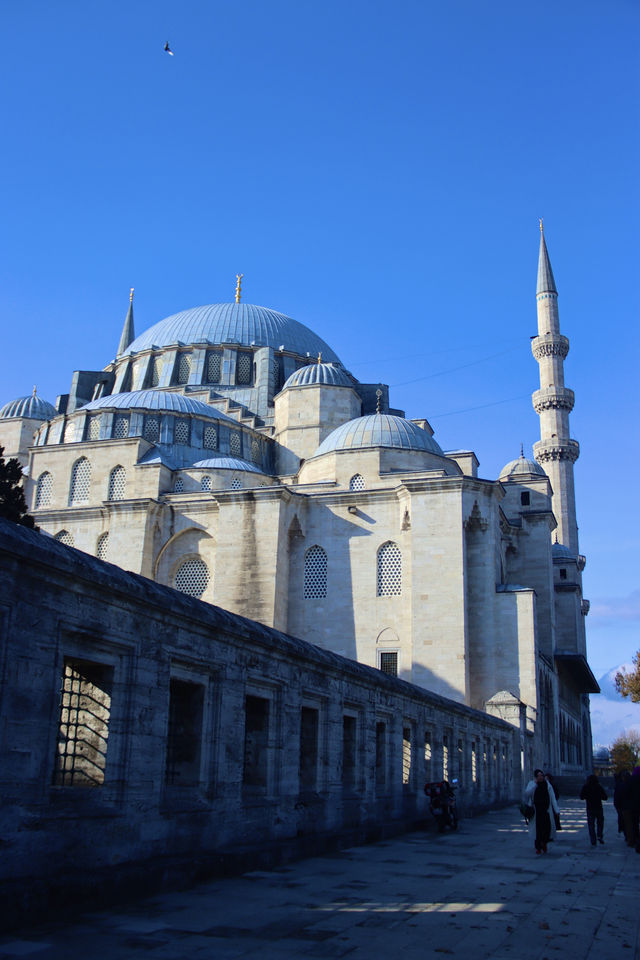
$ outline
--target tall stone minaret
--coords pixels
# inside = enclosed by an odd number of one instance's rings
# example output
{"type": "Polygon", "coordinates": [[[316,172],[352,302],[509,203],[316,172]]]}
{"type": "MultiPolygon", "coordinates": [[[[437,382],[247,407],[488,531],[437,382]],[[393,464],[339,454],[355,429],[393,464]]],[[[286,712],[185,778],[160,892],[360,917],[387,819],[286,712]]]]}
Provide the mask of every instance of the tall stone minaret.
{"type": "Polygon", "coordinates": [[[556,533],[558,542],[570,549],[574,556],[578,556],[578,531],[576,517],[573,466],[579,455],[579,443],[570,438],[569,415],[574,405],[574,393],[564,385],[564,360],[569,350],[569,340],[560,333],[557,299],[558,295],[548,254],[541,219],[540,226],[541,231],[536,296],[537,302],[538,336],[532,339],[532,352],[539,365],[540,387],[532,396],[533,405],[540,418],[541,440],[533,446],[534,457],[540,463],[550,479],[553,491],[552,506],[558,525],[556,533]]]}

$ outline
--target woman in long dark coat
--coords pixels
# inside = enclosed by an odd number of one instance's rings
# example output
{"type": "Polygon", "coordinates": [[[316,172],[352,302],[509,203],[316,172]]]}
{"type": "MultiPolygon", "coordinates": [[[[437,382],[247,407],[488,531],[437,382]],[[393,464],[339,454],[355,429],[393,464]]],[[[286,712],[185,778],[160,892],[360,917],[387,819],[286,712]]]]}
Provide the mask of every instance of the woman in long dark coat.
{"type": "Polygon", "coordinates": [[[555,823],[555,814],[559,812],[553,787],[548,783],[542,770],[536,769],[534,773],[534,780],[530,781],[525,790],[525,803],[534,807],[535,813],[533,818],[529,823],[529,832],[535,836],[535,846],[536,854],[546,853],[549,840],[555,837],[556,828],[555,823]]]}

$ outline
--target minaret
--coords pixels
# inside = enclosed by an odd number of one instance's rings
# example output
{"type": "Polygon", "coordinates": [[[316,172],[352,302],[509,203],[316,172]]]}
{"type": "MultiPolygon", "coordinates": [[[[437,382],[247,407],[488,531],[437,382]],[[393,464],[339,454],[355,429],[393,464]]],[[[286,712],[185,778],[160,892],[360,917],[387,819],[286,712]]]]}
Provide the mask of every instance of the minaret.
{"type": "Polygon", "coordinates": [[[125,320],[118,348],[116,356],[122,355],[135,338],[133,307],[133,300],[134,288],[130,289],[130,299],[128,311],[125,320]]]}
{"type": "Polygon", "coordinates": [[[574,393],[564,385],[564,360],[569,350],[569,340],[560,333],[556,286],[548,254],[541,219],[540,224],[540,243],[536,297],[537,301],[538,336],[532,339],[532,352],[539,365],[540,389],[532,395],[533,406],[540,418],[541,440],[533,446],[534,457],[540,463],[550,479],[553,492],[552,504],[557,523],[557,541],[571,550],[578,557],[578,532],[576,518],[573,465],[579,455],[579,443],[570,438],[569,415],[574,405],[574,393]]]}

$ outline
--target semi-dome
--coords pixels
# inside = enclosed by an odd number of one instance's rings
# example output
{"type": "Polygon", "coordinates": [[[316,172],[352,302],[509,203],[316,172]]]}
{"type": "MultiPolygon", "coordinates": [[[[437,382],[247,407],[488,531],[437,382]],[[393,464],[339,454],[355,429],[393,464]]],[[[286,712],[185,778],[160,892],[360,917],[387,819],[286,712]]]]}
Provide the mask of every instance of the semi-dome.
{"type": "Polygon", "coordinates": [[[401,417],[387,414],[371,414],[366,416],[354,419],[343,424],[328,435],[315,452],[314,456],[318,456],[334,451],[375,447],[384,447],[427,452],[444,457],[443,451],[429,433],[414,423],[401,417]]]}
{"type": "Polygon", "coordinates": [[[50,403],[34,394],[26,397],[22,397],[7,403],[0,408],[0,419],[22,418],[46,421],[56,416],[57,412],[54,406],[50,403]]]}
{"type": "Polygon", "coordinates": [[[526,458],[522,454],[520,457],[507,463],[502,469],[499,475],[500,480],[531,475],[546,477],[545,471],[535,460],[526,458]]]}
{"type": "Polygon", "coordinates": [[[343,368],[331,363],[317,362],[302,367],[289,376],[282,389],[319,384],[344,387],[353,387],[353,380],[343,368]]]}
{"type": "Polygon", "coordinates": [[[193,468],[204,469],[219,469],[250,472],[263,474],[264,472],[254,464],[238,458],[221,456],[206,459],[198,461],[193,464],[193,468]]]}
{"type": "Polygon", "coordinates": [[[562,544],[556,542],[552,546],[552,556],[554,560],[561,560],[570,559],[575,561],[576,557],[569,548],[562,544]]]}
{"type": "Polygon", "coordinates": [[[265,307],[242,303],[219,303],[192,308],[170,316],[157,323],[131,342],[124,353],[129,354],[156,347],[161,348],[178,343],[187,345],[201,343],[219,344],[236,343],[246,346],[269,346],[276,350],[281,348],[303,357],[308,355],[315,357],[321,352],[328,360],[339,361],[336,355],[326,343],[305,325],[289,317],[265,307]]]}
{"type": "Polygon", "coordinates": [[[161,411],[202,416],[212,419],[219,419],[236,422],[225,414],[199,400],[177,393],[154,390],[143,390],[141,391],[127,392],[108,395],[92,401],[85,405],[82,410],[93,411],[103,409],[132,409],[150,411],[161,411]]]}

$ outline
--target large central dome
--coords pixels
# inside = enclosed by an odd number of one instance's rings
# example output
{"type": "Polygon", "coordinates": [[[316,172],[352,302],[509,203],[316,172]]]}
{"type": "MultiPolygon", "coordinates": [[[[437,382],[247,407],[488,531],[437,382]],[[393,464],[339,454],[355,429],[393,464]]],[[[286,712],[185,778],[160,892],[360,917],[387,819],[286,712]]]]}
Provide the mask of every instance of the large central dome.
{"type": "Polygon", "coordinates": [[[340,362],[338,357],[325,342],[306,326],[289,317],[267,308],[247,303],[219,303],[189,309],[168,317],[154,325],[134,340],[126,349],[126,355],[155,347],[166,347],[178,343],[189,345],[199,343],[221,344],[226,343],[236,343],[246,346],[267,346],[277,350],[281,348],[302,357],[310,356],[316,358],[320,351],[326,360],[340,362]]]}

